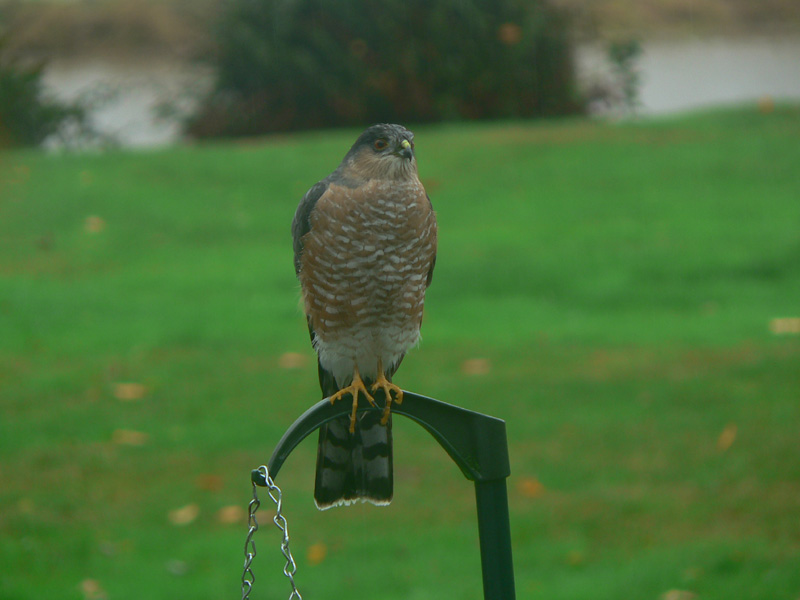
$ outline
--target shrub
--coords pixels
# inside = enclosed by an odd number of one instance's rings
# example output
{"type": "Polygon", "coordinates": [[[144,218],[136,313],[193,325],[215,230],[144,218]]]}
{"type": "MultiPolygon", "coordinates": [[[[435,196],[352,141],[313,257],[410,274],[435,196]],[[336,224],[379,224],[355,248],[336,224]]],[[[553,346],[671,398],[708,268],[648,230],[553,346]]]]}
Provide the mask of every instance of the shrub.
{"type": "Polygon", "coordinates": [[[421,122],[442,120],[545,116],[575,112],[579,107],[575,92],[573,59],[565,16],[541,0],[295,0],[231,0],[223,11],[217,29],[218,51],[216,57],[218,81],[189,124],[189,133],[199,136],[230,136],[384,121],[421,122]]]}
{"type": "Polygon", "coordinates": [[[70,121],[83,123],[84,111],[80,107],[64,104],[45,98],[43,91],[42,77],[44,66],[44,62],[28,63],[17,58],[11,53],[6,51],[8,38],[4,36],[0,38],[0,145],[38,145],[51,135],[57,133],[61,127],[70,121]]]}

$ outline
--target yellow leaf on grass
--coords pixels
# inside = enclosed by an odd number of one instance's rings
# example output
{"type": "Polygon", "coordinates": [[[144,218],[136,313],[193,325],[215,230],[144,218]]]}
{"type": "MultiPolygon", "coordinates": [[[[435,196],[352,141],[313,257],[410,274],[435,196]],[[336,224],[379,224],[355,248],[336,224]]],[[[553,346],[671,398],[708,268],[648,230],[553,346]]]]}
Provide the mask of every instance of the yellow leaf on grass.
{"type": "Polygon", "coordinates": [[[466,375],[487,375],[491,370],[491,365],[488,359],[480,358],[472,358],[464,361],[461,366],[461,371],[466,375]]]}
{"type": "Polygon", "coordinates": [[[694,593],[689,591],[673,589],[666,592],[661,595],[661,600],[692,600],[698,596],[694,593]]]}
{"type": "Polygon", "coordinates": [[[106,598],[107,596],[106,592],[98,581],[94,579],[85,579],[80,583],[80,588],[84,598],[87,600],[101,600],[106,598]]]}
{"type": "Polygon", "coordinates": [[[521,495],[528,498],[535,498],[539,497],[544,493],[545,489],[542,483],[537,479],[533,477],[525,477],[518,482],[517,487],[518,490],[521,495]]]}
{"type": "Polygon", "coordinates": [[[149,439],[149,434],[140,431],[117,429],[112,434],[112,441],[117,444],[122,445],[137,446],[141,446],[147,443],[149,439]]]}
{"type": "Polygon", "coordinates": [[[786,318],[775,318],[770,321],[769,327],[773,334],[780,335],[793,335],[800,334],[800,317],[788,317],[786,318]]]}
{"type": "Polygon", "coordinates": [[[179,526],[184,526],[189,524],[196,520],[200,513],[200,507],[196,504],[193,503],[171,511],[168,514],[169,521],[174,525],[179,526]]]}
{"type": "Polygon", "coordinates": [[[105,220],[98,216],[94,215],[91,215],[85,218],[84,225],[85,232],[94,234],[102,232],[105,228],[106,224],[105,220]]]}
{"type": "Polygon", "coordinates": [[[230,505],[221,508],[217,513],[217,519],[220,523],[228,525],[233,524],[241,524],[247,521],[247,513],[243,507],[236,505],[230,505]]]}
{"type": "Polygon", "coordinates": [[[775,102],[772,96],[766,95],[762,95],[758,100],[758,110],[763,114],[770,114],[774,112],[775,106],[775,102]]]}
{"type": "Polygon", "coordinates": [[[306,355],[294,352],[288,352],[281,355],[279,362],[279,366],[284,369],[295,369],[304,367],[308,360],[306,355]]]}
{"type": "Polygon", "coordinates": [[[718,438],[717,443],[719,450],[724,452],[730,448],[736,439],[738,428],[736,424],[731,423],[726,426],[718,438]]]}
{"type": "Polygon", "coordinates": [[[143,384],[131,382],[122,382],[114,385],[114,395],[117,399],[125,401],[131,401],[138,400],[145,396],[148,390],[143,384]]]}
{"type": "Polygon", "coordinates": [[[211,473],[197,475],[195,483],[199,489],[212,492],[219,492],[224,486],[224,479],[219,475],[211,473]]]}
{"type": "Polygon", "coordinates": [[[310,565],[316,565],[322,562],[325,558],[327,554],[327,548],[325,544],[321,543],[315,543],[308,548],[307,553],[307,559],[310,565]]]}

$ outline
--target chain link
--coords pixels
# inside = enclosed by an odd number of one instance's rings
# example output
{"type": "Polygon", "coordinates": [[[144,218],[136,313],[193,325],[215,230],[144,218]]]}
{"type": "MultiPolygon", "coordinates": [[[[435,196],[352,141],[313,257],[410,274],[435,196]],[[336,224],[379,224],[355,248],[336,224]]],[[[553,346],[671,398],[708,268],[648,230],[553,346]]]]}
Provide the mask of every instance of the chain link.
{"type": "MultiPolygon", "coordinates": [[[[288,600],[303,600],[294,581],[294,576],[297,568],[289,546],[288,523],[282,513],[282,493],[270,476],[267,467],[263,465],[256,470],[263,476],[270,498],[276,504],[276,513],[273,521],[278,529],[282,532],[281,551],[286,560],[283,573],[289,580],[292,590],[288,600]]],[[[248,505],[248,532],[245,543],[244,551],[245,559],[242,580],[242,600],[248,600],[255,578],[251,565],[256,553],[255,543],[253,537],[259,527],[256,517],[256,512],[261,504],[257,495],[257,485],[253,481],[253,498],[248,505]]]]}
{"type": "Polygon", "coordinates": [[[248,534],[245,542],[244,551],[245,556],[244,569],[242,577],[242,600],[249,600],[249,596],[255,577],[250,565],[256,555],[255,543],[252,537],[259,527],[255,514],[260,505],[257,495],[256,484],[253,482],[253,498],[250,502],[248,508],[248,534]]]}

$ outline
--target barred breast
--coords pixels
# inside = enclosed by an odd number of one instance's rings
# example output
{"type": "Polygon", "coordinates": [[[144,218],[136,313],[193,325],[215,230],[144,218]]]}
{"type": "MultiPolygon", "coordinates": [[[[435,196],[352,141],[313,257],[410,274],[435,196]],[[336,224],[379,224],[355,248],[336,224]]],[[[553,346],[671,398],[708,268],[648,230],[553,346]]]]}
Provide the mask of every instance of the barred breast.
{"type": "Polygon", "coordinates": [[[381,358],[386,369],[392,368],[419,339],[427,277],[436,253],[436,220],[422,185],[415,176],[407,181],[372,181],[356,189],[333,183],[318,201],[310,217],[311,227],[305,238],[299,277],[302,285],[305,309],[315,333],[314,343],[322,366],[333,374],[340,387],[349,384],[355,363],[364,378],[374,379],[377,374],[377,359],[381,358]]]}

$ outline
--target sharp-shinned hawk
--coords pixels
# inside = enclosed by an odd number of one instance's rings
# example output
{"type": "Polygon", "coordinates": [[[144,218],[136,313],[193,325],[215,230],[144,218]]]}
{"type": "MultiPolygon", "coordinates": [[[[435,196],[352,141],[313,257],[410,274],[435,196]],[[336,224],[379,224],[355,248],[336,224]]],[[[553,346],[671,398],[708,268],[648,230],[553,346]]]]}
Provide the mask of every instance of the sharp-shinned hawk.
{"type": "Polygon", "coordinates": [[[298,206],[292,225],[295,270],[302,287],[302,296],[311,339],[318,356],[318,370],[322,395],[333,402],[348,395],[352,396],[352,415],[322,425],[319,438],[314,500],[320,509],[364,499],[378,505],[390,503],[393,491],[391,420],[390,405],[402,402],[402,389],[390,382],[406,352],[419,341],[425,291],[430,283],[436,258],[437,226],[431,203],[418,176],[412,133],[400,125],[380,124],[368,128],[358,138],[335,171],[309,189],[298,206]],[[375,405],[372,393],[382,390],[386,400],[384,412],[356,412],[359,394],[375,405]]]}

